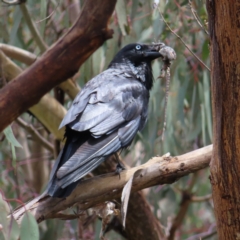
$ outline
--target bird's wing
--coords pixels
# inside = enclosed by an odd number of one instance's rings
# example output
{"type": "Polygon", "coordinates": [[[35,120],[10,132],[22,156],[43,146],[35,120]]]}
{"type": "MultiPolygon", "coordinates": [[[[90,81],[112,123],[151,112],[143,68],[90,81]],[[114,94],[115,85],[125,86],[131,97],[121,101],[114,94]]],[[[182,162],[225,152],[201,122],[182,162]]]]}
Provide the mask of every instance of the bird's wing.
{"type": "Polygon", "coordinates": [[[87,105],[89,101],[91,96],[96,90],[102,83],[103,80],[104,82],[104,77],[106,74],[107,73],[103,72],[92,79],[86,84],[78,94],[74,100],[72,104],[72,105],[63,119],[59,127],[59,129],[65,126],[75,120],[77,116],[78,116],[83,112],[87,105]]]}
{"type": "Polygon", "coordinates": [[[75,99],[71,107],[65,116],[59,128],[67,125],[71,128],[77,131],[81,131],[90,130],[95,137],[100,136],[107,133],[107,129],[112,129],[120,124],[120,123],[128,120],[134,118],[134,114],[138,114],[142,106],[138,106],[144,98],[148,98],[148,92],[140,82],[134,79],[130,75],[126,75],[120,71],[108,69],[88,82],[75,99]],[[105,131],[104,124],[108,125],[105,131]]]}
{"type": "Polygon", "coordinates": [[[78,148],[78,149],[66,163],[61,166],[57,172],[58,185],[64,188],[70,184],[80,179],[93,170],[102,162],[106,159],[106,157],[117,151],[121,148],[123,144],[129,144],[132,140],[138,130],[140,120],[140,116],[135,119],[131,121],[126,125],[118,130],[109,135],[106,135],[96,139],[92,137],[86,142],[78,148]]]}
{"type": "MultiPolygon", "coordinates": [[[[58,170],[56,174],[58,180],[58,184],[63,188],[81,178],[98,166],[107,156],[117,151],[121,148],[129,145],[137,132],[142,121],[144,107],[147,103],[148,99],[148,93],[144,86],[136,80],[130,80],[120,76],[115,79],[111,79],[110,81],[103,80],[105,84],[98,84],[98,86],[90,95],[87,103],[84,109],[77,115],[75,115],[75,119],[68,123],[68,127],[76,131],[89,131],[92,136],[83,144],[75,152],[58,170]]],[[[78,102],[69,110],[77,112],[74,108],[78,108],[78,102]]],[[[81,99],[79,99],[80,104],[81,99]]]]}
{"type": "MultiPolygon", "coordinates": [[[[88,130],[96,137],[100,137],[105,134],[109,134],[122,125],[142,114],[143,107],[144,103],[148,100],[148,92],[145,88],[139,81],[132,79],[128,79],[122,76],[112,76],[111,80],[106,80],[101,83],[95,91],[91,92],[87,103],[83,111],[81,111],[77,116],[76,112],[78,108],[78,104],[74,105],[69,111],[72,116],[71,111],[75,113],[75,119],[70,122],[68,122],[68,126],[72,129],[80,132],[88,130]]],[[[80,104],[80,108],[82,109],[82,104],[80,104]]]]}

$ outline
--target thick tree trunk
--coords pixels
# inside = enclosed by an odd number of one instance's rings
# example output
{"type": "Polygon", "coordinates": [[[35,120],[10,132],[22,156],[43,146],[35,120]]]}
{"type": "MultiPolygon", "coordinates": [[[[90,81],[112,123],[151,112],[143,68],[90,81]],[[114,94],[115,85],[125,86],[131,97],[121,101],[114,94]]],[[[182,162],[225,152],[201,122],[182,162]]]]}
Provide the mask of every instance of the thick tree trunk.
{"type": "Polygon", "coordinates": [[[211,163],[211,178],[214,206],[217,225],[217,229],[220,240],[240,239],[240,155],[240,1],[228,0],[208,0],[207,5],[209,17],[209,26],[211,50],[211,68],[212,90],[213,124],[214,128],[213,151],[213,155],[211,163]]]}

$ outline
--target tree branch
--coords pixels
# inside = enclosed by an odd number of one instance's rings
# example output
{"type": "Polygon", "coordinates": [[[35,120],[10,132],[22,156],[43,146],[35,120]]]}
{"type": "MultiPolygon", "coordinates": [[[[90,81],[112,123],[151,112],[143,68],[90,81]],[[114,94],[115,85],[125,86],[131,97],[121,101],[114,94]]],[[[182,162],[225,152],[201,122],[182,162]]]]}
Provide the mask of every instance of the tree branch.
{"type": "MultiPolygon", "coordinates": [[[[9,57],[13,59],[17,60],[28,65],[30,65],[34,63],[38,58],[36,55],[20,48],[15,47],[7,44],[0,43],[0,50],[9,57]]],[[[71,79],[69,79],[63,82],[58,85],[71,99],[74,99],[79,91],[80,91],[80,87],[71,79]]],[[[9,81],[18,76],[22,71],[21,71],[14,75],[15,74],[9,75],[13,77],[11,78],[8,79],[9,81]]],[[[0,63],[2,64],[2,61],[4,61],[4,57],[2,53],[1,52],[2,57],[1,55],[0,63]]],[[[14,63],[7,66],[9,67],[14,64],[17,68],[18,66],[14,63]]],[[[14,69],[14,66],[11,67],[14,69]]]]}
{"type": "Polygon", "coordinates": [[[41,57],[35,62],[29,68],[0,90],[0,112],[5,114],[0,119],[0,132],[22,113],[38,102],[42,96],[54,87],[73,75],[77,72],[80,66],[98,47],[102,45],[104,41],[112,37],[112,31],[108,29],[108,22],[114,9],[117,0],[105,0],[101,1],[87,0],[85,4],[78,20],[65,36],[64,36],[41,57]]]}
{"type": "Polygon", "coordinates": [[[208,201],[212,199],[212,194],[209,194],[205,196],[192,196],[191,199],[192,202],[199,202],[208,201]]]}
{"type": "Polygon", "coordinates": [[[120,178],[114,173],[99,176],[81,181],[69,197],[60,199],[58,198],[52,198],[43,193],[40,197],[34,199],[25,205],[15,210],[13,213],[14,218],[21,222],[24,212],[27,210],[31,211],[34,215],[38,222],[40,222],[46,219],[53,218],[61,211],[74,205],[78,204],[79,209],[84,210],[103,202],[118,198],[121,196],[122,189],[124,186],[135,172],[140,169],[142,170],[133,181],[132,191],[135,192],[144,188],[145,188],[160,184],[172,183],[176,181],[180,178],[191,173],[207,167],[210,163],[212,152],[212,145],[208,146],[177,157],[155,157],[151,159],[145,164],[123,171],[120,178]]]}
{"type": "MultiPolygon", "coordinates": [[[[49,94],[45,94],[36,105],[33,106],[29,109],[33,114],[50,132],[54,134],[55,138],[59,139],[60,140],[63,138],[64,134],[64,129],[58,129],[58,127],[67,111],[66,110],[58,101],[49,94]]],[[[4,53],[0,50],[0,60],[1,66],[0,71],[0,75],[8,80],[10,80],[20,74],[22,71],[18,66],[7,57],[6,57],[4,53]]]]}

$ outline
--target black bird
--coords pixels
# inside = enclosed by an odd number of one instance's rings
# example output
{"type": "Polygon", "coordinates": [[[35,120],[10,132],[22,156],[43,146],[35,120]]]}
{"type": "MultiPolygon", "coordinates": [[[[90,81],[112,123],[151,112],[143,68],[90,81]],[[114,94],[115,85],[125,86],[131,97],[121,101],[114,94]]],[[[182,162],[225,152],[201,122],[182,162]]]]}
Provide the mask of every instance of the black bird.
{"type": "Polygon", "coordinates": [[[52,170],[47,188],[48,195],[55,197],[65,197],[69,195],[76,186],[79,180],[93,170],[99,165],[109,156],[123,148],[129,146],[137,132],[142,130],[147,120],[149,93],[153,85],[153,78],[152,74],[151,61],[162,56],[159,51],[163,44],[154,44],[150,45],[134,43],[126,46],[118,52],[106,70],[90,80],[76,97],[71,107],[64,118],[59,128],[66,126],[66,143],[59,155],[52,170]]]}

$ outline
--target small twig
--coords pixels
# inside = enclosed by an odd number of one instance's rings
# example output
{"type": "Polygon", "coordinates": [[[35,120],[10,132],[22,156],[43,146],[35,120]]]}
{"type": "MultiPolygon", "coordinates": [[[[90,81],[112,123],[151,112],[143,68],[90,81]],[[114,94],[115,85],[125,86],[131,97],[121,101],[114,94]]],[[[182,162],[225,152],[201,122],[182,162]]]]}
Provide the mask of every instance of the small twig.
{"type": "Polygon", "coordinates": [[[24,17],[25,20],[32,35],[34,40],[35,40],[37,44],[40,49],[41,52],[45,52],[48,47],[42,38],[36,27],[33,22],[30,15],[28,10],[25,4],[26,3],[22,3],[21,5],[20,3],[20,8],[24,17]]]}
{"type": "Polygon", "coordinates": [[[68,220],[79,219],[79,217],[80,217],[82,213],[78,214],[68,214],[60,213],[56,213],[53,218],[64,220],[68,220]]]}
{"type": "Polygon", "coordinates": [[[205,232],[200,233],[192,236],[186,239],[187,240],[197,240],[202,239],[200,240],[206,239],[216,234],[217,233],[216,228],[216,224],[214,223],[210,225],[209,229],[205,232]]]}
{"type": "Polygon", "coordinates": [[[43,146],[51,152],[53,153],[54,151],[54,146],[50,143],[44,138],[41,135],[31,124],[26,123],[23,119],[19,118],[17,118],[16,121],[19,125],[25,129],[30,133],[33,135],[34,135],[35,139],[40,142],[43,146]]]}
{"type": "Polygon", "coordinates": [[[196,12],[195,8],[194,10],[192,6],[192,2],[193,1],[189,0],[189,6],[193,15],[193,16],[198,24],[204,32],[208,35],[209,35],[208,31],[204,28],[200,21],[200,19],[196,13],[196,12]]]}
{"type": "Polygon", "coordinates": [[[53,16],[53,15],[57,10],[57,9],[59,6],[60,0],[58,3],[57,1],[57,6],[55,8],[49,15],[42,19],[35,22],[35,23],[39,23],[45,21],[53,16]]]}
{"type": "Polygon", "coordinates": [[[205,196],[192,196],[191,199],[192,202],[198,202],[207,201],[211,199],[212,199],[212,194],[209,194],[205,196]]]}
{"type": "Polygon", "coordinates": [[[194,52],[190,49],[178,34],[174,32],[166,21],[164,17],[163,16],[163,15],[159,9],[158,8],[159,14],[160,14],[162,19],[171,32],[177,37],[190,52],[204,67],[210,71],[211,71],[209,67],[206,65],[205,64],[194,52]]]}

